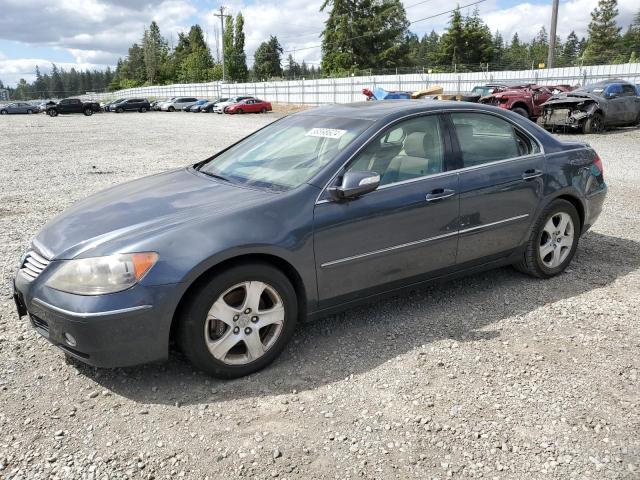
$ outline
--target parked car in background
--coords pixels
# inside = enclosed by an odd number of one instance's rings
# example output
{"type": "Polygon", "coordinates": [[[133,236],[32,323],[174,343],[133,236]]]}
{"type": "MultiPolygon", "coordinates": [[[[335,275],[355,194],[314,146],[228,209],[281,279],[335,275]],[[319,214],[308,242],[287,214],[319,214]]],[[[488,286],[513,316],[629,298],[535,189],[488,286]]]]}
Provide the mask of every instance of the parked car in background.
{"type": "Polygon", "coordinates": [[[110,110],[110,106],[114,104],[118,103],[126,99],[123,98],[120,98],[106,102],[100,104],[102,111],[107,112],[111,111],[110,110]]]}
{"type": "Polygon", "coordinates": [[[160,105],[160,110],[163,111],[173,112],[181,109],[188,104],[192,105],[199,100],[194,97],[174,97],[168,101],[164,102],[160,105]]]}
{"type": "Polygon", "coordinates": [[[253,98],[255,98],[251,96],[235,96],[237,97],[232,97],[225,101],[218,102],[213,108],[213,112],[220,114],[225,113],[225,108],[231,105],[238,103],[243,100],[253,98]]]}
{"type": "Polygon", "coordinates": [[[196,367],[214,376],[230,378],[248,375],[270,364],[288,344],[299,321],[319,318],[385,294],[472,272],[511,264],[538,279],[559,276],[571,262],[582,236],[599,217],[607,191],[601,159],[589,145],[562,141],[509,110],[465,102],[388,101],[326,106],[294,114],[261,129],[228,148],[194,164],[113,186],[78,203],[44,225],[21,260],[14,281],[14,298],[19,316],[28,315],[35,330],[71,357],[95,366],[118,367],[166,359],[173,341],[196,367]]]}
{"type": "Polygon", "coordinates": [[[47,107],[46,113],[52,117],[58,116],[60,114],[67,114],[82,113],[86,116],[90,116],[94,113],[99,112],[101,108],[98,102],[83,102],[82,100],[75,98],[66,98],[68,99],[63,99],[56,103],[47,107]]]}
{"type": "Polygon", "coordinates": [[[206,99],[200,99],[193,103],[189,104],[186,104],[183,108],[182,106],[182,111],[187,112],[191,111],[191,108],[195,106],[200,106],[208,102],[208,100],[206,99]]]}
{"type": "Polygon", "coordinates": [[[252,98],[248,99],[242,100],[240,102],[227,106],[224,113],[231,114],[256,113],[265,113],[272,110],[271,103],[259,99],[252,98]]]}
{"type": "Polygon", "coordinates": [[[38,113],[42,113],[46,112],[47,107],[55,104],[55,102],[51,100],[47,101],[45,101],[38,104],[38,113]]]}
{"type": "Polygon", "coordinates": [[[486,86],[495,89],[492,93],[479,99],[480,104],[481,103],[497,106],[501,108],[511,110],[529,119],[534,120],[539,117],[542,111],[540,106],[556,93],[572,90],[572,87],[566,85],[552,86],[544,86],[535,84],[526,83],[522,84],[502,85],[499,84],[486,86]]]}
{"type": "Polygon", "coordinates": [[[110,111],[113,111],[117,113],[122,113],[126,111],[136,111],[142,113],[150,110],[150,104],[148,100],[143,98],[128,98],[130,99],[125,99],[117,103],[113,103],[110,107],[110,111]]]}
{"type": "Polygon", "coordinates": [[[160,109],[161,104],[170,101],[171,99],[175,97],[168,97],[170,98],[165,98],[154,100],[150,105],[151,109],[155,111],[159,111],[160,109]]]}
{"type": "Polygon", "coordinates": [[[28,114],[39,113],[40,110],[38,106],[25,102],[15,102],[7,104],[0,106],[0,114],[4,115],[7,114],[28,114]]]}
{"type": "Polygon", "coordinates": [[[226,97],[223,97],[209,102],[205,104],[200,107],[200,112],[209,113],[211,113],[216,105],[219,103],[228,101],[230,99],[226,97]]]}
{"type": "Polygon", "coordinates": [[[543,111],[538,123],[544,128],[550,130],[558,128],[577,130],[587,133],[598,133],[604,131],[607,127],[633,125],[640,124],[640,97],[634,85],[623,80],[611,79],[582,87],[573,91],[556,95],[550,98],[542,107],[543,111]]]}

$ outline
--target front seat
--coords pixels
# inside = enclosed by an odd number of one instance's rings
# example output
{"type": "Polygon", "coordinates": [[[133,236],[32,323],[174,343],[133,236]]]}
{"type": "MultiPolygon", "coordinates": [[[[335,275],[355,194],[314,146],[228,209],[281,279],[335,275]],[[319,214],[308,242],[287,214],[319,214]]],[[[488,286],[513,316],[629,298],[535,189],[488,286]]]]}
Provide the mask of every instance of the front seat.
{"type": "Polygon", "coordinates": [[[424,132],[412,132],[404,139],[403,152],[395,157],[390,163],[382,179],[382,184],[392,183],[421,177],[430,173],[429,160],[427,154],[427,147],[430,147],[433,142],[429,135],[424,132]]]}

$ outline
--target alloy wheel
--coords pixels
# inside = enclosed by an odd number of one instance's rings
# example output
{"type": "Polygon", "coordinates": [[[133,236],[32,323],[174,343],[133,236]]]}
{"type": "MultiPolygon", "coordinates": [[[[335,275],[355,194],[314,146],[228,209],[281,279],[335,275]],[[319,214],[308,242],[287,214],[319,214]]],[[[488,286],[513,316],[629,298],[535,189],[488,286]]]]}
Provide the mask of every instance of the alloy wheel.
{"type": "Polygon", "coordinates": [[[556,268],[564,262],[570,253],[573,245],[575,231],[573,222],[571,216],[567,213],[563,212],[559,212],[552,215],[545,224],[541,236],[538,250],[540,258],[543,264],[548,268],[556,268]]]}
{"type": "Polygon", "coordinates": [[[204,326],[205,342],[210,353],[218,360],[229,365],[243,365],[253,362],[264,355],[276,342],[282,332],[285,316],[284,304],[280,295],[270,284],[258,281],[249,281],[234,285],[219,296],[209,310],[204,326]]]}

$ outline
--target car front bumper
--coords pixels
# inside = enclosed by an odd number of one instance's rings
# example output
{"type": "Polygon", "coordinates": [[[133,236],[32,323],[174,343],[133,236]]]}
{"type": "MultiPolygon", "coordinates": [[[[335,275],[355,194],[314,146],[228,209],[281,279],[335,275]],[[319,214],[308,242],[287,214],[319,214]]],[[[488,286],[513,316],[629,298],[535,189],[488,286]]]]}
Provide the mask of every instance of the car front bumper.
{"type": "Polygon", "coordinates": [[[13,297],[20,317],[27,316],[35,330],[53,344],[78,360],[97,367],[124,367],[166,359],[168,355],[169,334],[175,306],[175,285],[164,285],[151,287],[138,285],[126,291],[108,295],[90,297],[59,292],[38,284],[38,279],[29,282],[19,271],[13,283],[14,287],[13,297]]]}

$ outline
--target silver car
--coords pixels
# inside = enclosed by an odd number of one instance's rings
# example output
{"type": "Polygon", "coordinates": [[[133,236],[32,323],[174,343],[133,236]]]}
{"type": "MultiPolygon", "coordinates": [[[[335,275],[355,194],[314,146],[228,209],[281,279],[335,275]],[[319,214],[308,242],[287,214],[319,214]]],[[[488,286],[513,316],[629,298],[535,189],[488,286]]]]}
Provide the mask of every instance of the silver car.
{"type": "Polygon", "coordinates": [[[190,104],[193,104],[199,100],[195,97],[175,97],[169,101],[161,104],[160,110],[165,111],[174,112],[172,111],[180,110],[184,107],[190,104]]]}
{"type": "Polygon", "coordinates": [[[0,114],[4,115],[7,114],[30,114],[39,112],[39,107],[33,105],[29,103],[23,102],[16,102],[0,106],[0,114]]]}

